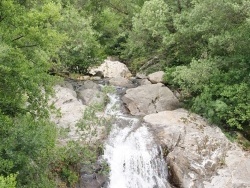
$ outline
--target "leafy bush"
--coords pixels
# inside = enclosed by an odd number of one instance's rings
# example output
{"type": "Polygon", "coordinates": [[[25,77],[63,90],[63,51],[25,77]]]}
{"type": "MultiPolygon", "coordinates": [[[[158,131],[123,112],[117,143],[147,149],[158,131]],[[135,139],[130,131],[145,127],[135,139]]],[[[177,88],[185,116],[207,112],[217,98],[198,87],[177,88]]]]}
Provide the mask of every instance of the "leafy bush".
{"type": "Polygon", "coordinates": [[[212,121],[219,124],[228,129],[240,129],[247,130],[250,124],[249,120],[250,116],[249,111],[250,107],[249,102],[250,85],[249,48],[250,17],[249,12],[250,3],[246,1],[229,1],[225,2],[221,0],[210,0],[205,2],[199,1],[194,1],[192,7],[182,12],[174,17],[174,24],[176,28],[174,35],[174,42],[176,45],[173,49],[175,52],[175,59],[179,61],[166,69],[166,81],[170,80],[170,82],[179,88],[184,99],[192,110],[203,115],[212,121]]]}
{"type": "Polygon", "coordinates": [[[56,130],[53,124],[49,123],[47,120],[41,119],[34,120],[31,115],[27,115],[13,120],[0,115],[0,120],[1,124],[0,133],[2,140],[0,147],[0,159],[1,163],[0,168],[0,174],[5,175],[14,174],[18,173],[16,178],[18,187],[21,186],[31,187],[35,184],[39,185],[39,187],[43,187],[51,184],[52,183],[49,177],[49,166],[53,152],[55,144],[56,134],[56,130]]]}
{"type": "Polygon", "coordinates": [[[10,174],[10,175],[6,177],[0,176],[0,187],[3,188],[16,188],[16,175],[10,174]]]}

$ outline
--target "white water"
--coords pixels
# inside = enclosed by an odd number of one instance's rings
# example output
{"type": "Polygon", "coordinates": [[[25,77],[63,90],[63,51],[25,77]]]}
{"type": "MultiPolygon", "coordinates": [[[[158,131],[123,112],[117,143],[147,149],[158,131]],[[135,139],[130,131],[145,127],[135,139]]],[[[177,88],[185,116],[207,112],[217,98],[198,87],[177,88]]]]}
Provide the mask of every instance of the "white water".
{"type": "Polygon", "coordinates": [[[112,128],[108,141],[105,146],[104,157],[109,164],[110,168],[109,183],[108,187],[111,188],[166,188],[168,183],[167,182],[167,170],[165,162],[160,154],[160,150],[154,142],[153,137],[146,126],[142,125],[138,119],[133,117],[127,117],[123,115],[119,110],[119,99],[116,95],[111,95],[110,97],[111,103],[107,106],[106,113],[115,116],[116,120],[112,128]]]}

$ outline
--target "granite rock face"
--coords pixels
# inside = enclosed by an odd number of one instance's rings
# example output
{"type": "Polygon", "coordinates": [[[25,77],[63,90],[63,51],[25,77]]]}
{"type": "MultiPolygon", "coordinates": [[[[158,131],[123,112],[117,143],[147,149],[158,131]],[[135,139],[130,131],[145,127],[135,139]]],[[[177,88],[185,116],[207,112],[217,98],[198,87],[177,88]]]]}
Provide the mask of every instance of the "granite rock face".
{"type": "Polygon", "coordinates": [[[162,111],[167,110],[173,110],[179,107],[179,102],[170,89],[166,87],[159,83],[160,84],[144,85],[140,86],[136,88],[128,89],[125,94],[122,98],[123,101],[126,105],[132,115],[145,115],[162,111]]]}
{"type": "Polygon", "coordinates": [[[191,114],[187,111],[182,109],[172,111],[165,111],[145,116],[144,121],[149,124],[150,124],[160,145],[164,148],[164,154],[168,163],[171,182],[179,187],[188,188],[214,188],[218,187],[223,188],[233,188],[250,187],[250,154],[243,151],[235,145],[229,142],[220,129],[217,127],[209,125],[204,119],[197,115],[191,114]]]}

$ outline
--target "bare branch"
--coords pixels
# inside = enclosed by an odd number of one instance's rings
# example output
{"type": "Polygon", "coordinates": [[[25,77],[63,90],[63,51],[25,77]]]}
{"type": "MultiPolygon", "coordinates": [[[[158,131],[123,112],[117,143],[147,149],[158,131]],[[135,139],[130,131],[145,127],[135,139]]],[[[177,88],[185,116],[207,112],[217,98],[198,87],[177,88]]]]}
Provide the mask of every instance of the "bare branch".
{"type": "Polygon", "coordinates": [[[28,45],[22,46],[18,46],[18,48],[25,48],[39,46],[36,44],[32,44],[34,45],[28,45]]]}
{"type": "Polygon", "coordinates": [[[128,12],[122,10],[110,2],[108,2],[111,7],[112,8],[121,13],[125,15],[128,15],[128,12]]]}
{"type": "Polygon", "coordinates": [[[13,42],[20,39],[24,37],[23,35],[20,36],[12,40],[12,42],[13,42]]]}

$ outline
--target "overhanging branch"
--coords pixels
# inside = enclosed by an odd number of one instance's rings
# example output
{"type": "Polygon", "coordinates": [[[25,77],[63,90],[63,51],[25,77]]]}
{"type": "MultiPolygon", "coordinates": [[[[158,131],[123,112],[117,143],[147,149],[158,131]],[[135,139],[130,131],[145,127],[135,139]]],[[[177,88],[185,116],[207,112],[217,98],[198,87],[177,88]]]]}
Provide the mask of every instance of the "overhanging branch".
{"type": "Polygon", "coordinates": [[[12,40],[12,42],[13,42],[20,39],[24,37],[23,35],[20,36],[12,40]]]}
{"type": "Polygon", "coordinates": [[[39,46],[37,44],[33,44],[31,45],[19,46],[17,47],[20,48],[25,48],[39,46]]]}

